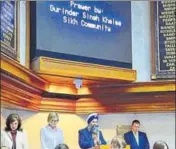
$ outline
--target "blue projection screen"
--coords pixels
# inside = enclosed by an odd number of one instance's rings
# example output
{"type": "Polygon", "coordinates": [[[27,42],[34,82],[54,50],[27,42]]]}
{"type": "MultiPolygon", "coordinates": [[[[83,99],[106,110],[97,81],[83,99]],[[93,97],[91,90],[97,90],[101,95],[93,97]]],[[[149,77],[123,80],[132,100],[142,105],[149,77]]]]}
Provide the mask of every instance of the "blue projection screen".
{"type": "Polygon", "coordinates": [[[107,1],[60,1],[38,1],[36,2],[31,2],[31,60],[36,57],[45,56],[62,59],[92,63],[113,66],[128,68],[132,68],[132,55],[131,32],[131,2],[127,1],[123,2],[117,1],[113,2],[107,1]]]}

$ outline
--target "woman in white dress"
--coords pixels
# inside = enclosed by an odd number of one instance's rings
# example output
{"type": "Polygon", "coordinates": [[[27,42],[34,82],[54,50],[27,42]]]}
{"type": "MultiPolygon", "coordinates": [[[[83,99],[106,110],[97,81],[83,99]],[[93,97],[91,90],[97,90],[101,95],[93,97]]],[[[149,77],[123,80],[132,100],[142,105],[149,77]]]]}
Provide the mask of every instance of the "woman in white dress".
{"type": "Polygon", "coordinates": [[[48,125],[41,129],[40,134],[41,144],[41,148],[44,149],[55,149],[55,147],[59,144],[65,143],[64,142],[64,138],[63,133],[61,129],[57,127],[57,123],[59,122],[59,117],[57,113],[56,112],[53,112],[49,113],[47,121],[48,121],[48,125]]]}
{"type": "Polygon", "coordinates": [[[14,114],[11,114],[7,117],[6,122],[6,126],[4,130],[1,130],[1,147],[6,147],[8,149],[28,149],[28,143],[26,133],[22,130],[21,125],[22,127],[22,122],[18,114],[12,113],[14,114]]]}

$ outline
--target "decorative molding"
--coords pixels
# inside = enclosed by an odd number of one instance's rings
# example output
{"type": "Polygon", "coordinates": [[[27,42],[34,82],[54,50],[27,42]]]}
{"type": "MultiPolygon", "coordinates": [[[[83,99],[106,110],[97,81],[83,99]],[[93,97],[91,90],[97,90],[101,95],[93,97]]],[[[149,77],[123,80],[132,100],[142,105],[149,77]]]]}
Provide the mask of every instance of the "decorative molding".
{"type": "Polygon", "coordinates": [[[1,102],[3,107],[16,108],[21,107],[21,109],[26,109],[32,111],[55,111],[67,113],[73,113],[82,114],[92,112],[104,113],[133,112],[171,112],[175,111],[175,81],[165,81],[145,82],[141,82],[121,84],[117,83],[107,84],[97,84],[97,83],[81,88],[75,92],[64,93],[60,92],[48,92],[49,83],[35,74],[31,71],[17,63],[17,62],[5,57],[6,56],[1,55],[1,102]],[[78,99],[76,100],[69,100],[71,99],[78,99]]]}
{"type": "Polygon", "coordinates": [[[82,98],[76,101],[76,113],[82,114],[85,113],[95,112],[102,113],[115,113],[119,112],[123,113],[128,112],[160,112],[167,111],[171,112],[175,111],[175,91],[163,91],[159,92],[147,92],[139,93],[141,92],[135,93],[122,93],[106,94],[99,96],[94,96],[91,98],[82,98]]]}
{"type": "Polygon", "coordinates": [[[8,73],[13,75],[17,78],[15,79],[23,80],[21,81],[28,83],[26,84],[30,84],[30,85],[40,89],[45,90],[48,86],[48,82],[42,78],[40,77],[30,70],[21,65],[17,62],[9,57],[8,57],[2,53],[1,54],[1,70],[5,71],[3,72],[8,72],[8,73]]]}
{"type": "Polygon", "coordinates": [[[31,66],[33,70],[40,74],[46,74],[58,76],[73,77],[77,77],[89,79],[104,80],[108,79],[109,80],[117,80],[125,82],[132,82],[136,80],[136,71],[134,70],[129,69],[121,68],[106,66],[95,64],[84,63],[66,60],[57,59],[45,57],[38,57],[40,58],[36,58],[32,63],[31,66]],[[52,68],[52,72],[51,70],[52,68]]]}
{"type": "Polygon", "coordinates": [[[40,106],[42,90],[40,90],[29,85],[19,80],[8,74],[1,71],[1,102],[4,108],[5,107],[19,107],[30,110],[35,111],[39,111],[39,106],[40,106]]]}
{"type": "Polygon", "coordinates": [[[110,113],[143,113],[147,112],[151,113],[158,112],[173,112],[175,111],[175,107],[173,103],[173,102],[169,103],[156,103],[138,104],[125,104],[115,105],[103,106],[99,106],[89,107],[89,105],[86,107],[82,107],[77,106],[76,111],[77,114],[85,114],[93,112],[97,112],[101,114],[110,113]]]}
{"type": "Polygon", "coordinates": [[[147,93],[158,92],[171,91],[175,91],[176,87],[175,86],[175,81],[155,81],[151,82],[138,82],[126,84],[119,84],[113,85],[115,84],[109,85],[95,86],[89,87],[90,92],[93,94],[93,93],[98,94],[104,94],[109,93],[107,94],[120,93],[147,93]]]}
{"type": "Polygon", "coordinates": [[[77,100],[81,97],[79,95],[69,94],[57,93],[43,92],[42,97],[49,98],[65,99],[73,100],[77,100]]]}
{"type": "Polygon", "coordinates": [[[40,109],[40,111],[57,111],[67,113],[75,113],[76,109],[76,101],[65,99],[59,99],[43,98],[41,102],[40,109]]]}
{"type": "Polygon", "coordinates": [[[4,82],[5,84],[6,82],[5,86],[12,86],[12,85],[16,87],[17,89],[26,90],[30,93],[34,94],[41,95],[41,94],[43,91],[30,85],[23,82],[24,81],[19,80],[15,77],[12,75],[8,74],[8,73],[3,71],[2,69],[1,71],[1,81],[2,85],[1,83],[2,86],[4,82]]]}

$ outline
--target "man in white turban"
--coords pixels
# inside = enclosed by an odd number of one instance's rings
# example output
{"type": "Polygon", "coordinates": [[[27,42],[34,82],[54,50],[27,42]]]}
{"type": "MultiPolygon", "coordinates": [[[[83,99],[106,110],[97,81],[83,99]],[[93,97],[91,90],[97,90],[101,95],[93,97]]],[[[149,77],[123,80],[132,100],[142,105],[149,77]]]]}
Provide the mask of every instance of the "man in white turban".
{"type": "Polygon", "coordinates": [[[87,117],[87,121],[88,125],[86,128],[79,130],[79,145],[81,149],[87,149],[91,148],[95,146],[101,145],[105,145],[106,143],[106,142],[103,137],[102,133],[99,129],[98,122],[98,118],[99,118],[97,113],[92,113],[87,117]]]}

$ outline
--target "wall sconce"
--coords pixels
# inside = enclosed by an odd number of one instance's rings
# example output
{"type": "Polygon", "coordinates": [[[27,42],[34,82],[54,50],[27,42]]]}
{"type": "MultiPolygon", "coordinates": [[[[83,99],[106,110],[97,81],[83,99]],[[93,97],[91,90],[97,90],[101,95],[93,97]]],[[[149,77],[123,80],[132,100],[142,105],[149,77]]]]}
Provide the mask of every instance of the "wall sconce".
{"type": "Polygon", "coordinates": [[[78,89],[82,87],[83,80],[81,78],[77,78],[73,80],[73,84],[75,84],[75,87],[78,89]]]}

